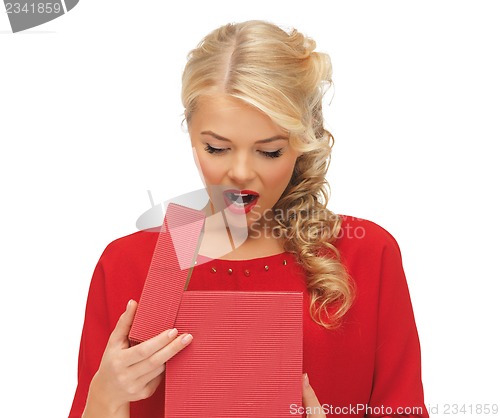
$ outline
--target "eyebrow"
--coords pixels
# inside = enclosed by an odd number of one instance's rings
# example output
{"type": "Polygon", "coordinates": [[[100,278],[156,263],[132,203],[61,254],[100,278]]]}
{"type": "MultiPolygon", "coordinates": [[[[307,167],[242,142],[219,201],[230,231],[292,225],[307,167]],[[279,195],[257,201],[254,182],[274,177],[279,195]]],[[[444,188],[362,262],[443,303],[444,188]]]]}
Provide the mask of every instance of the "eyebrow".
{"type": "MultiPolygon", "coordinates": [[[[257,143],[267,143],[272,142],[278,140],[288,140],[288,137],[281,135],[277,135],[272,137],[256,141],[254,142],[257,143]]],[[[217,139],[222,141],[231,142],[231,140],[221,136],[211,131],[202,131],[201,134],[209,135],[217,139]]]]}

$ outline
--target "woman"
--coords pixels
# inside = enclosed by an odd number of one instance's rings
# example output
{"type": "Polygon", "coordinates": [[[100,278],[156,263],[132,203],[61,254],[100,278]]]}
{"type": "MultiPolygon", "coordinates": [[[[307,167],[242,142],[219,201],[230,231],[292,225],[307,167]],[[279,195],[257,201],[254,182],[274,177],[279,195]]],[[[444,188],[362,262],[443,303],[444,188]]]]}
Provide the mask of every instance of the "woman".
{"type": "MultiPolygon", "coordinates": [[[[261,290],[300,291],[304,293],[303,404],[306,409],[290,408],[291,416],[308,412],[310,417],[322,417],[329,414],[356,416],[402,415],[427,417],[421,384],[420,347],[398,244],[388,232],[371,221],[336,215],[326,208],[328,197],[326,175],[333,138],[323,126],[321,103],[325,89],[331,82],[331,65],[328,55],[315,52],[315,42],[295,30],[287,32],[272,24],[260,21],[226,25],[210,33],[190,54],[183,76],[182,98],[194,156],[210,197],[205,213],[211,214],[228,207],[238,216],[244,216],[248,235],[242,244],[220,257],[213,253],[218,237],[217,232],[204,234],[200,249],[200,263],[194,268],[188,290],[261,290]]],[[[169,330],[138,346],[129,347],[128,335],[158,235],[141,231],[115,241],[106,248],[97,265],[90,287],[79,358],[79,381],[70,417],[160,417],[163,413],[163,394],[156,390],[161,381],[166,362],[196,338],[189,334],[177,335],[177,329],[169,330]]]]}

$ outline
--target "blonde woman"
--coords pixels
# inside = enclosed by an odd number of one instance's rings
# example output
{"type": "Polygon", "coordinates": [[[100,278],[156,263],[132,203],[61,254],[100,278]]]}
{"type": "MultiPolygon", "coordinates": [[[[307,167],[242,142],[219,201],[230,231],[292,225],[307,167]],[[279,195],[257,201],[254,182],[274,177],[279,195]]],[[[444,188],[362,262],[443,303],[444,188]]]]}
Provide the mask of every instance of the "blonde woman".
{"type": "MultiPolygon", "coordinates": [[[[214,237],[203,236],[199,257],[206,257],[193,269],[189,290],[264,290],[299,291],[304,293],[303,386],[303,409],[290,410],[291,416],[309,413],[310,418],[328,415],[371,416],[399,415],[427,417],[422,390],[419,341],[398,245],[390,233],[373,222],[333,213],[327,209],[328,185],[325,179],[334,138],[323,126],[322,98],[331,81],[330,56],[315,51],[315,42],[296,30],[285,30],[269,22],[249,21],[222,26],[206,36],[190,54],[183,74],[182,95],[186,121],[196,161],[210,197],[207,214],[228,207],[245,216],[248,236],[242,245],[222,256],[212,257],[214,237]]],[[[158,236],[153,233],[140,231],[110,243],[101,256],[91,282],[80,349],[78,385],[70,417],[163,417],[163,394],[157,390],[167,361],[197,337],[190,334],[177,335],[177,330],[169,330],[138,346],[130,347],[127,338],[158,236]]]]}

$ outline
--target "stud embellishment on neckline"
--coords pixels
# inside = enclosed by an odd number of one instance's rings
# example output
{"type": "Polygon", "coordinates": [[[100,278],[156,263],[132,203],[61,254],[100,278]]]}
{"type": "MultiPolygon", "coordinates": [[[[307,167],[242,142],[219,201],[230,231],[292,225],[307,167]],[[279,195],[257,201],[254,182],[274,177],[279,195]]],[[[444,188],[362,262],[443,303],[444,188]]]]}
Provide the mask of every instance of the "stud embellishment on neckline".
{"type": "MultiPolygon", "coordinates": [[[[250,265],[250,269],[248,268],[240,270],[239,268],[235,270],[233,267],[225,269],[223,267],[222,269],[219,273],[219,274],[224,271],[226,271],[228,275],[232,275],[235,274],[237,275],[242,274],[246,277],[250,277],[252,274],[253,269],[252,265],[250,265]]],[[[270,270],[271,266],[272,265],[266,264],[258,268],[255,268],[255,271],[263,271],[259,269],[263,269],[266,273],[270,270]]],[[[216,266],[212,266],[209,271],[213,274],[217,273],[217,269],[216,266]]],[[[289,261],[285,258],[286,259],[282,259],[282,264],[283,266],[287,266],[288,262],[289,261]]]]}

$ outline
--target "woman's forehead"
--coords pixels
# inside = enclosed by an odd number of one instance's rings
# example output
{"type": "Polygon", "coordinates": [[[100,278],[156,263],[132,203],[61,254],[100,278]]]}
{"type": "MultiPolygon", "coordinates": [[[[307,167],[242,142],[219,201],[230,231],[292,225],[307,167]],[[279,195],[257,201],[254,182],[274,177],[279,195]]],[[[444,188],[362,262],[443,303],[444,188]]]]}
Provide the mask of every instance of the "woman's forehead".
{"type": "Polygon", "coordinates": [[[242,100],[226,95],[220,96],[203,96],[197,104],[195,110],[192,115],[190,126],[196,130],[207,131],[211,131],[221,136],[231,139],[232,136],[241,136],[242,133],[248,133],[251,137],[259,139],[264,139],[280,135],[287,136],[287,132],[273,121],[270,117],[260,110],[242,100]]]}

